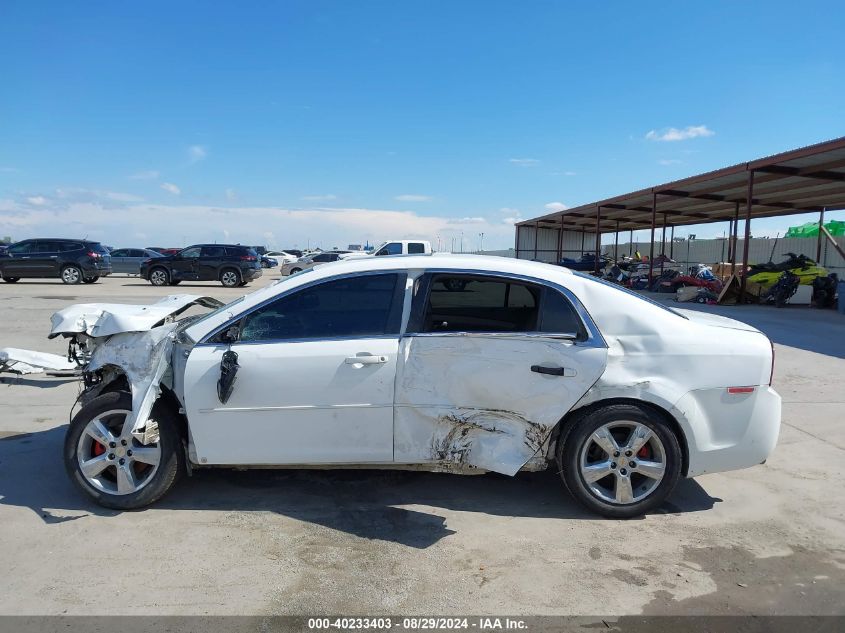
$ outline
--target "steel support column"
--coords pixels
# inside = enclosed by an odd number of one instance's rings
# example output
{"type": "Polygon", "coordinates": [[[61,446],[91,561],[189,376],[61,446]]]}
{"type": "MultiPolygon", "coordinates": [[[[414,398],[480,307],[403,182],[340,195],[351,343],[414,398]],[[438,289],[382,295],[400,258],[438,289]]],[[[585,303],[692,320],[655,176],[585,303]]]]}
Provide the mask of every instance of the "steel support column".
{"type": "Polygon", "coordinates": [[[666,224],[667,219],[667,215],[665,212],[663,215],[662,237],[661,242],[661,261],[660,270],[662,275],[664,271],[665,255],[666,224]]]}
{"type": "Polygon", "coordinates": [[[672,258],[673,260],[674,242],[674,224],[671,228],[670,243],[670,258],[672,258]]]}
{"type": "Polygon", "coordinates": [[[519,247],[521,226],[516,226],[515,239],[515,255],[516,259],[519,259],[520,249],[519,247]]]}
{"type": "Polygon", "coordinates": [[[596,207],[596,219],[595,232],[596,230],[595,245],[594,272],[597,276],[599,272],[599,259],[601,247],[601,234],[600,230],[601,212],[601,207],[600,205],[596,207]]]}
{"type": "Polygon", "coordinates": [[[754,180],[754,170],[748,172],[747,201],[744,235],[744,240],[742,266],[742,273],[740,289],[740,304],[744,300],[747,278],[748,259],[750,242],[751,230],[750,224],[751,220],[754,180]]]}
{"type": "Polygon", "coordinates": [[[826,208],[824,208],[820,211],[819,222],[819,228],[817,244],[816,262],[819,263],[821,259],[822,247],[823,234],[822,229],[824,225],[824,216],[826,208]]]}
{"type": "Polygon", "coordinates": [[[649,261],[649,275],[648,273],[649,290],[653,281],[654,246],[656,222],[657,206],[657,194],[653,192],[653,197],[650,240],[649,261]]]}
{"type": "Polygon", "coordinates": [[[614,260],[618,262],[618,254],[619,232],[619,220],[617,220],[616,223],[615,241],[614,252],[614,260]]]}
{"type": "Polygon", "coordinates": [[[581,256],[582,258],[584,254],[585,236],[585,231],[582,227],[581,232],[581,256]]]}
{"type": "Polygon", "coordinates": [[[732,273],[733,269],[736,265],[736,259],[738,247],[738,233],[739,211],[740,204],[737,200],[735,204],[735,211],[733,223],[733,232],[732,237],[733,247],[731,253],[731,257],[732,273]]]}
{"type": "Polygon", "coordinates": [[[629,239],[629,257],[633,257],[633,229],[630,230],[629,239]]]}

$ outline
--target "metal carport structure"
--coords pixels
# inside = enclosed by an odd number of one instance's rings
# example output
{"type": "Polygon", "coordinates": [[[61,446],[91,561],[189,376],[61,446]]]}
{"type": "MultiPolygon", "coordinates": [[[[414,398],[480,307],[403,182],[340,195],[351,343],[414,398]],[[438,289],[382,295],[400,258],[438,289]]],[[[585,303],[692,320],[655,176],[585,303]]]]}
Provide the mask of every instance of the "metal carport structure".
{"type": "MultiPolygon", "coordinates": [[[[744,219],[743,271],[748,267],[748,250],[752,219],[818,211],[822,223],[825,211],[845,208],[845,136],[832,140],[587,204],[516,223],[516,257],[520,257],[520,231],[522,227],[535,227],[535,257],[539,228],[558,229],[558,261],[561,256],[561,239],[565,231],[588,231],[595,234],[595,252],[600,253],[602,234],[616,232],[627,231],[650,229],[651,235],[649,279],[653,278],[655,230],[662,226],[665,246],[666,228],[726,221],[730,223],[729,260],[735,264],[739,222],[744,219]]],[[[823,238],[820,231],[819,250],[823,238]]]]}

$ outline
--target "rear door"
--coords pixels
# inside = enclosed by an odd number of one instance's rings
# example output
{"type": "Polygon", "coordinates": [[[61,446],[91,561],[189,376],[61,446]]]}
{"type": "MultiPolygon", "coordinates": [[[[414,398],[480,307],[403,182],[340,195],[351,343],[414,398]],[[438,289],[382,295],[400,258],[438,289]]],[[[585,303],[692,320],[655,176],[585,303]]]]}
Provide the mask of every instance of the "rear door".
{"type": "Polygon", "coordinates": [[[227,253],[227,249],[222,246],[212,245],[202,246],[200,257],[197,263],[198,279],[203,280],[217,280],[219,275],[220,268],[227,253]]]}
{"type": "Polygon", "coordinates": [[[394,445],[395,461],[402,463],[436,462],[446,469],[473,467],[513,475],[535,455],[542,459],[552,429],[603,373],[606,362],[606,347],[596,329],[569,296],[554,287],[493,275],[429,274],[417,280],[408,331],[401,341],[397,372],[394,445]]]}
{"type": "Polygon", "coordinates": [[[58,276],[59,262],[59,254],[64,244],[60,241],[56,240],[37,240],[28,261],[33,276],[43,277],[58,276]]]}

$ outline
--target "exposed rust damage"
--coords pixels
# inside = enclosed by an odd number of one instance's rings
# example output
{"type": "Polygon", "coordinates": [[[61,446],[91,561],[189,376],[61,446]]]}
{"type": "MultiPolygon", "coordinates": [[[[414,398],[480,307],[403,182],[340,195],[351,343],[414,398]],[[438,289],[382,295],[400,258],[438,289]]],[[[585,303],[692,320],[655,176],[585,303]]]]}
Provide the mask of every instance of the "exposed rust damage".
{"type": "MultiPolygon", "coordinates": [[[[550,435],[550,427],[533,422],[516,412],[497,409],[468,409],[458,408],[438,416],[436,429],[431,441],[430,458],[437,463],[438,470],[459,471],[478,469],[488,470],[511,475],[538,453],[550,435]]],[[[537,469],[537,464],[532,463],[532,470],[537,469]]]]}

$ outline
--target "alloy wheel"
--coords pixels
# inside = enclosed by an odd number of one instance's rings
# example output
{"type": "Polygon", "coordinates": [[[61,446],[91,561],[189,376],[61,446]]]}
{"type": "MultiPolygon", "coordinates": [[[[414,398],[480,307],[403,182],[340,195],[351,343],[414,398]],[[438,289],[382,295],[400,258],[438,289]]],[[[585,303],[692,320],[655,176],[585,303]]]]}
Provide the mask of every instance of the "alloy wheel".
{"type": "Polygon", "coordinates": [[[81,278],[81,274],[78,268],[72,266],[68,266],[62,270],[61,277],[63,282],[67,284],[78,284],[81,278]]]}
{"type": "Polygon", "coordinates": [[[153,285],[166,285],[168,282],[168,278],[167,274],[164,270],[158,269],[152,272],[150,276],[150,280],[153,285]]]}
{"type": "Polygon", "coordinates": [[[611,422],[596,429],[584,444],[580,454],[579,467],[584,483],[593,495],[606,502],[622,505],[629,505],[643,500],[657,489],[664,476],[667,466],[665,449],[658,435],[649,427],[639,422],[619,420],[611,422]]]}
{"type": "Polygon", "coordinates": [[[77,458],[80,470],[87,483],[97,490],[114,495],[128,495],[139,491],[151,481],[157,470],[161,459],[161,450],[158,443],[143,445],[131,435],[131,425],[126,423],[131,413],[129,410],[109,410],[89,421],[79,439],[77,446],[77,458]]]}
{"type": "Polygon", "coordinates": [[[238,276],[235,272],[231,271],[224,271],[221,277],[221,281],[223,285],[229,287],[233,287],[238,285],[240,281],[238,276]]]}

